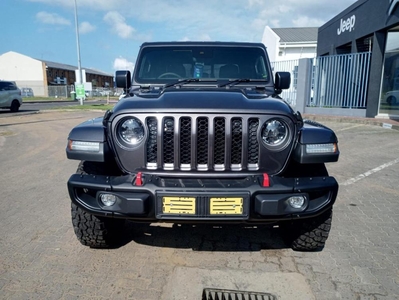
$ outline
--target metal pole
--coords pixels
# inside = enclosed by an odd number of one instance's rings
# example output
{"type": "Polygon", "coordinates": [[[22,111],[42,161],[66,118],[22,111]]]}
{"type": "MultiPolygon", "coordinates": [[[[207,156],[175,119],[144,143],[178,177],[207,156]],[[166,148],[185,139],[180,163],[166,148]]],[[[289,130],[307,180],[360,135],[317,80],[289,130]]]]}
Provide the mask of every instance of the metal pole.
{"type": "MultiPolygon", "coordinates": [[[[82,72],[81,67],[80,48],[79,36],[78,23],[77,4],[76,0],[74,1],[75,5],[75,19],[76,37],[77,48],[78,62],[78,69],[79,79],[78,83],[81,84],[83,83],[82,72]]],[[[83,105],[83,98],[80,98],[79,101],[80,101],[80,105],[83,105]]]]}

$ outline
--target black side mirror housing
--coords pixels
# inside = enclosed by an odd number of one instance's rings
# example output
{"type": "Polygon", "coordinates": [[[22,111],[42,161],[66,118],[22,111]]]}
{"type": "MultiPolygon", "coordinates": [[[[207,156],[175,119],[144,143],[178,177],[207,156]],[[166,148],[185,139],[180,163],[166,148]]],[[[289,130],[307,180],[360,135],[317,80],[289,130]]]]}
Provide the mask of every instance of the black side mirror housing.
{"type": "Polygon", "coordinates": [[[119,70],[121,71],[116,71],[115,79],[116,85],[119,88],[123,88],[125,92],[131,87],[131,75],[130,71],[126,70],[119,70]]]}
{"type": "Polygon", "coordinates": [[[288,89],[290,86],[291,81],[291,77],[289,72],[276,72],[275,77],[275,89],[278,90],[288,89]]]}

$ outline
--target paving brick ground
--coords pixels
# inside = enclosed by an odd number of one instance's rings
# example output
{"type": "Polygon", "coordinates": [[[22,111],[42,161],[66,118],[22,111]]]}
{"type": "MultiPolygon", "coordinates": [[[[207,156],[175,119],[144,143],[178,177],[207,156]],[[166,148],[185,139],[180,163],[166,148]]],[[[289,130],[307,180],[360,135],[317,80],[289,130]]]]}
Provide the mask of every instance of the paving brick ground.
{"type": "Polygon", "coordinates": [[[2,176],[0,187],[0,299],[202,299],[196,289],[205,284],[217,288],[221,284],[239,289],[266,288],[262,292],[276,292],[282,300],[296,291],[309,292],[314,299],[399,299],[399,131],[343,119],[338,120],[322,119],[336,131],[340,141],[341,157],[339,162],[329,165],[329,170],[341,184],[338,199],[334,209],[332,232],[324,250],[316,253],[293,252],[281,240],[278,229],[268,227],[246,228],[236,226],[213,228],[209,226],[186,226],[131,224],[127,225],[126,242],[121,248],[106,250],[97,250],[84,247],[78,243],[71,226],[69,200],[66,188],[66,181],[76,168],[78,162],[66,160],[64,150],[69,129],[82,121],[103,114],[98,112],[57,112],[20,116],[0,117],[0,167],[2,176]],[[258,282],[248,282],[248,278],[259,278],[258,282]]]}

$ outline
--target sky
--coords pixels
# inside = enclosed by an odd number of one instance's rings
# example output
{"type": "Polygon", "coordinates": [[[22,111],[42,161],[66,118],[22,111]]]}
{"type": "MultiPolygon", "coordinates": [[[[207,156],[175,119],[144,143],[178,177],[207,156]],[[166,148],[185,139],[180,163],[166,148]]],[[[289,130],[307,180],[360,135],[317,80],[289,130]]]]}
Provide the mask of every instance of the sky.
{"type": "MultiPolygon", "coordinates": [[[[261,42],[264,29],[267,24],[272,28],[321,26],[355,2],[355,0],[220,0],[139,0],[76,0],[79,32],[81,66],[102,71],[113,75],[116,70],[124,69],[133,70],[140,45],[144,42],[159,41],[232,41],[261,42]]],[[[78,56],[74,0],[0,0],[0,55],[11,50],[38,59],[78,66],[78,56]]]]}

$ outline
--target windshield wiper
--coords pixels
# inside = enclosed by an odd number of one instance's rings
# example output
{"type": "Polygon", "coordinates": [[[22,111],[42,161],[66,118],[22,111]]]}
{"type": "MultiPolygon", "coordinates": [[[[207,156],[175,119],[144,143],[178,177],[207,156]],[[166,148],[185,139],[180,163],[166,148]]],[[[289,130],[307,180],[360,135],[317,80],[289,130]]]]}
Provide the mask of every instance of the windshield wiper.
{"type": "Polygon", "coordinates": [[[238,79],[229,79],[229,81],[225,83],[218,85],[218,87],[224,87],[226,86],[231,87],[239,83],[246,82],[250,82],[267,81],[264,79],[253,79],[245,78],[242,78],[238,79]]]}
{"type": "Polygon", "coordinates": [[[215,79],[194,78],[188,78],[186,79],[180,79],[179,81],[171,83],[166,84],[162,87],[165,89],[174,86],[178,86],[183,85],[187,83],[194,82],[214,82],[217,80],[215,79]]]}

